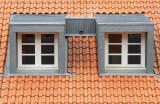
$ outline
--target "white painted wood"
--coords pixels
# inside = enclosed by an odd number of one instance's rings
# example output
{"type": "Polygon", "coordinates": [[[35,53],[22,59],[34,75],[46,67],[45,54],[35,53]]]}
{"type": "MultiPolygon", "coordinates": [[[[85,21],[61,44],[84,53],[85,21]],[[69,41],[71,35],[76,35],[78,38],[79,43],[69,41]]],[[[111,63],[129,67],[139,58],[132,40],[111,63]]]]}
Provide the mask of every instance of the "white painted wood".
{"type": "MultiPolygon", "coordinates": [[[[116,55],[114,56],[118,55],[121,55],[122,58],[122,52],[120,53],[109,53],[109,45],[121,45],[122,47],[122,43],[109,43],[109,34],[122,34],[120,33],[106,33],[105,46],[105,59],[106,57],[105,62],[106,67],[118,65],[121,65],[119,64],[109,64],[109,55],[116,55]]],[[[121,57],[121,61],[122,63],[122,59],[121,57]]]]}
{"type": "Polygon", "coordinates": [[[128,34],[126,33],[122,33],[122,66],[127,66],[128,58],[128,43],[127,45],[128,41],[128,34]]]}
{"type": "Polygon", "coordinates": [[[145,39],[145,35],[146,34],[142,33],[141,40],[141,65],[145,67],[145,53],[146,55],[145,50],[145,46],[146,48],[145,42],[146,44],[145,39]]]}
{"type": "Polygon", "coordinates": [[[22,35],[20,33],[17,37],[19,38],[17,38],[17,42],[18,48],[17,46],[18,56],[18,67],[21,66],[22,66],[22,44],[21,46],[22,40],[22,35]]]}
{"type": "Polygon", "coordinates": [[[105,37],[105,46],[104,44],[105,48],[105,65],[107,66],[109,62],[108,59],[109,59],[108,56],[109,51],[108,46],[109,41],[108,40],[108,34],[106,32],[105,37]]]}
{"type": "Polygon", "coordinates": [[[35,58],[35,62],[36,66],[35,64],[36,67],[41,66],[41,38],[40,33],[36,33],[35,36],[35,55],[36,53],[35,58]]]}
{"type": "Polygon", "coordinates": [[[35,69],[37,70],[48,69],[46,70],[50,69],[54,69],[58,68],[58,33],[44,33],[42,34],[54,34],[54,43],[41,43],[41,35],[42,33],[38,32],[34,33],[26,33],[26,34],[35,34],[35,43],[22,43],[22,36],[24,33],[20,33],[19,32],[17,41],[18,45],[18,69],[31,70],[35,69]],[[35,65],[22,65],[22,57],[23,55],[28,56],[35,56],[35,65]],[[22,54],[22,45],[35,45],[35,54],[22,54]],[[56,52],[49,54],[41,54],[41,45],[54,45],[54,51],[56,52]],[[52,64],[44,64],[46,65],[43,64],[42,66],[41,61],[41,56],[54,56],[54,62],[56,63],[52,64]]]}
{"type": "Polygon", "coordinates": [[[106,33],[105,44],[105,66],[106,68],[115,69],[123,69],[121,68],[132,69],[130,70],[135,69],[143,69],[141,68],[145,69],[145,34],[143,33],[131,33],[133,34],[140,34],[141,36],[141,43],[128,43],[128,34],[130,34],[130,33],[124,32],[122,33],[106,33]],[[109,42],[108,39],[108,35],[111,34],[122,34],[122,43],[107,43],[109,42]],[[122,53],[120,54],[110,54],[109,51],[109,46],[110,44],[115,45],[122,45],[122,53]],[[128,55],[140,55],[141,57],[141,64],[128,64],[128,55]],[[121,55],[122,59],[121,57],[121,62],[123,63],[119,64],[109,64],[108,57],[110,55],[121,55]],[[137,53],[131,54],[128,53],[128,45],[141,45],[141,53],[137,53]]]}

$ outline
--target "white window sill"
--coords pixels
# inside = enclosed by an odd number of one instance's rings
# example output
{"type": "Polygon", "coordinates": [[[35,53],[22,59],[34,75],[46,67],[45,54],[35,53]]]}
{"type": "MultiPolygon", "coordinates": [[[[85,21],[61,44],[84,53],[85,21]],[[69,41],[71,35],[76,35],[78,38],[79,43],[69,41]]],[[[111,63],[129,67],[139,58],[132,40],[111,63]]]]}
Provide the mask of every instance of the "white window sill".
{"type": "Polygon", "coordinates": [[[62,73],[60,69],[55,69],[57,70],[18,70],[13,74],[7,74],[5,75],[4,73],[4,76],[73,76],[76,74],[68,72],[62,73]]]}
{"type": "Polygon", "coordinates": [[[23,67],[19,68],[18,68],[16,72],[13,74],[8,75],[11,76],[46,76],[61,75],[68,75],[68,73],[61,73],[59,68],[58,70],[58,67],[51,67],[53,68],[49,67],[42,67],[41,68],[39,67],[40,68],[36,67],[29,68],[27,67],[23,68],[25,67],[21,68],[23,67]]]}

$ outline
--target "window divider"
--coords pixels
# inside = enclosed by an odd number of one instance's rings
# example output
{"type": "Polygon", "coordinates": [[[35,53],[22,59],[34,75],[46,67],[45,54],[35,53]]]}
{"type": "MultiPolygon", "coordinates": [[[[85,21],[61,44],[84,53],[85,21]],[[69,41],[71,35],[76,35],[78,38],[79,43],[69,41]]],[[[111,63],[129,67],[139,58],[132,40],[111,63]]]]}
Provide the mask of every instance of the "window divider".
{"type": "Polygon", "coordinates": [[[41,37],[40,33],[35,34],[36,38],[35,39],[36,48],[35,52],[36,50],[36,56],[35,54],[36,58],[36,66],[40,66],[41,64],[41,60],[40,62],[41,58],[41,37]]]}
{"type": "MultiPolygon", "coordinates": [[[[109,67],[107,68],[114,67],[118,67],[116,68],[125,67],[123,68],[131,67],[135,68],[136,67],[144,68],[145,70],[145,37],[144,33],[131,33],[134,34],[140,34],[141,36],[141,43],[128,43],[128,34],[131,34],[127,32],[123,32],[121,33],[122,35],[122,42],[120,43],[109,43],[109,34],[113,34],[111,33],[104,33],[106,34],[105,37],[105,67],[109,67]],[[121,64],[109,64],[109,55],[121,55],[121,64]],[[128,53],[128,45],[140,45],[141,47],[141,53],[128,53]],[[140,64],[128,64],[128,57],[129,55],[134,56],[134,55],[139,56],[140,56],[140,64]],[[121,53],[109,53],[109,45],[121,45],[121,53]]],[[[120,34],[119,32],[118,34],[120,34]]]]}

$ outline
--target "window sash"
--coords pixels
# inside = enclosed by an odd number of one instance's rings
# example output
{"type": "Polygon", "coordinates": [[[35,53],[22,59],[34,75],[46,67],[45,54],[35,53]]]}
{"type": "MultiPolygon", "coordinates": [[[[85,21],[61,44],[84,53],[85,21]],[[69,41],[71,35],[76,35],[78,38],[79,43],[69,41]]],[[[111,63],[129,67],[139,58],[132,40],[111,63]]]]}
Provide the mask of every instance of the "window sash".
{"type": "Polygon", "coordinates": [[[35,33],[18,33],[17,41],[18,49],[17,47],[18,55],[18,69],[25,69],[29,70],[32,69],[30,70],[35,69],[40,69],[44,68],[45,70],[45,68],[49,69],[58,68],[58,34],[56,33],[41,33],[37,32],[35,33]],[[22,64],[22,55],[29,56],[29,55],[34,56],[35,56],[35,64],[33,65],[26,65],[22,64]],[[41,34],[54,34],[54,43],[41,43],[41,34]],[[35,45],[35,54],[22,54],[22,45],[35,45]],[[35,43],[22,43],[22,35],[25,34],[35,34],[35,43]],[[54,45],[54,53],[50,53],[44,54],[41,53],[41,46],[44,45],[54,45]],[[53,56],[54,54],[54,64],[41,64],[41,56],[50,56],[48,55],[53,56]]]}
{"type": "Polygon", "coordinates": [[[106,33],[105,38],[105,67],[108,68],[145,68],[145,34],[143,33],[131,33],[134,34],[140,34],[141,36],[141,43],[128,43],[128,34],[131,34],[129,33],[124,33],[126,32],[122,33],[121,32],[122,36],[122,43],[109,43],[109,37],[108,39],[109,34],[119,34],[121,33],[106,33]],[[140,55],[141,57],[141,64],[128,64],[128,55],[140,55]],[[121,64],[109,64],[109,55],[121,55],[121,64]],[[140,46],[141,48],[141,53],[128,53],[128,45],[142,45],[140,46]],[[120,53],[109,53],[109,45],[121,45],[122,49],[121,48],[122,52],[120,53]]]}

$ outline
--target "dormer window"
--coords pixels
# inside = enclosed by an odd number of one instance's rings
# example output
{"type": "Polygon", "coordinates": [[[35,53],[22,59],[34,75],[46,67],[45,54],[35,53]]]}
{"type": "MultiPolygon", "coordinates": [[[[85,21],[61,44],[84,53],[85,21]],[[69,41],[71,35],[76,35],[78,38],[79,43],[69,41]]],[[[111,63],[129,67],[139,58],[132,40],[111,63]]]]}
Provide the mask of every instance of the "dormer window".
{"type": "Polygon", "coordinates": [[[63,75],[67,74],[67,51],[66,46],[65,31],[65,19],[64,15],[60,14],[44,14],[46,15],[40,14],[13,14],[15,15],[11,15],[10,24],[10,30],[9,34],[7,56],[5,70],[5,75],[58,75],[63,75]]]}
{"type": "Polygon", "coordinates": [[[119,75],[125,75],[128,73],[127,75],[131,75],[148,74],[152,74],[154,73],[153,64],[153,44],[154,46],[153,37],[153,22],[150,21],[145,15],[141,14],[110,14],[106,15],[98,14],[97,16],[96,14],[97,30],[97,48],[98,56],[97,54],[98,62],[98,70],[100,75],[105,75],[105,74],[109,75],[114,74],[119,75]]]}

